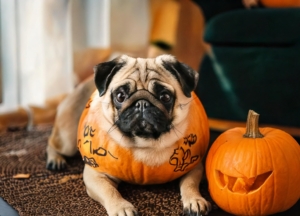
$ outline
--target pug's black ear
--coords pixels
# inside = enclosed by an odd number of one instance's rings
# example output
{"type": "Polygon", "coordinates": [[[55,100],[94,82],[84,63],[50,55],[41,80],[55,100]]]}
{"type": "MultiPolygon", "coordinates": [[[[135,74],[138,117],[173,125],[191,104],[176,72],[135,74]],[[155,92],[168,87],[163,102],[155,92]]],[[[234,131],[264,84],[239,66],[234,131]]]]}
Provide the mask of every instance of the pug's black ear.
{"type": "Polygon", "coordinates": [[[94,69],[95,77],[94,75],[95,84],[99,92],[100,97],[105,94],[106,91],[114,75],[124,66],[125,62],[119,62],[118,59],[114,59],[114,60],[106,62],[101,63],[95,66],[94,69]]]}
{"type": "Polygon", "coordinates": [[[184,95],[188,97],[191,97],[191,93],[196,87],[198,82],[198,78],[199,78],[198,72],[194,71],[192,68],[185,64],[178,61],[173,62],[171,61],[162,61],[163,63],[163,67],[176,77],[176,78],[179,82],[182,88],[184,95]]]}

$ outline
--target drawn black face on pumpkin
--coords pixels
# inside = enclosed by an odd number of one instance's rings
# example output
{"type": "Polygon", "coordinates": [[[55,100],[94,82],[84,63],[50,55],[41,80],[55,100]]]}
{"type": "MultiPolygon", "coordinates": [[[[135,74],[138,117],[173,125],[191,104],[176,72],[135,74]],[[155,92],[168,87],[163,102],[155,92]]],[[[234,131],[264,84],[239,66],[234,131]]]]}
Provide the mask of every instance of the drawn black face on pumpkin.
{"type": "Polygon", "coordinates": [[[223,173],[219,170],[215,170],[215,176],[219,185],[223,188],[227,187],[231,192],[243,194],[247,194],[251,192],[259,189],[267,180],[271,175],[273,171],[269,171],[250,178],[246,177],[236,177],[228,175],[223,173]]]}

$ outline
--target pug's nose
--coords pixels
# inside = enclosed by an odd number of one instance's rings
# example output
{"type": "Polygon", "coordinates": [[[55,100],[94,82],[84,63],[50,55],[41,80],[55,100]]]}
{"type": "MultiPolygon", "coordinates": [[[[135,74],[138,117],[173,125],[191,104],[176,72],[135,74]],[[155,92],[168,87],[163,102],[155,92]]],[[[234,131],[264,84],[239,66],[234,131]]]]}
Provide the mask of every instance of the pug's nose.
{"type": "Polygon", "coordinates": [[[135,105],[136,109],[142,112],[148,107],[150,106],[150,103],[146,100],[140,100],[138,101],[137,101],[135,105]]]}

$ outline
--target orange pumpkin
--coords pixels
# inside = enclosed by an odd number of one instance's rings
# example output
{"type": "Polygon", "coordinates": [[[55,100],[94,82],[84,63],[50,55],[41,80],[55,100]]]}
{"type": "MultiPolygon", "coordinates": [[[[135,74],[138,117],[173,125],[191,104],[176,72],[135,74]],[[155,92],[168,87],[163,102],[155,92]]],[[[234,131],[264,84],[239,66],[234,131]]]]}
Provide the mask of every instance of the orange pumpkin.
{"type": "Polygon", "coordinates": [[[230,213],[238,215],[266,215],[284,211],[288,209],[296,203],[300,196],[300,146],[290,135],[280,130],[272,128],[258,128],[258,114],[250,109],[248,117],[246,128],[235,128],[224,132],[216,139],[209,151],[206,161],[206,173],[209,185],[209,191],[212,198],[220,208],[230,213]]]}
{"type": "MultiPolygon", "coordinates": [[[[93,116],[99,113],[98,107],[94,107],[91,99],[82,114],[79,124],[78,131],[78,147],[84,162],[100,172],[105,173],[118,178],[123,181],[136,184],[155,184],[168,182],[180,177],[194,168],[199,163],[206,152],[209,140],[209,130],[207,117],[204,109],[200,101],[193,92],[192,96],[189,114],[187,118],[188,126],[182,137],[173,145],[174,151],[170,153],[169,159],[162,164],[157,166],[151,166],[147,165],[141,161],[135,160],[131,149],[122,147],[105,131],[98,126],[99,122],[97,122],[93,116]]],[[[98,90],[90,98],[98,97],[98,90]]]]}
{"type": "Polygon", "coordinates": [[[279,8],[296,7],[300,7],[300,0],[261,0],[262,5],[266,6],[264,7],[279,8]]]}

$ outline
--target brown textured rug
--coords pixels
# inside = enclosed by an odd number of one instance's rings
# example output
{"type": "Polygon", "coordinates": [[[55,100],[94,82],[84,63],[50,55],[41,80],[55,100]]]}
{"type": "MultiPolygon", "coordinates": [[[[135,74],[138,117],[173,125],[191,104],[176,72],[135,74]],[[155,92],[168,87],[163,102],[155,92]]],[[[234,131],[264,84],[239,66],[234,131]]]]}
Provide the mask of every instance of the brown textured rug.
{"type": "MultiPolygon", "coordinates": [[[[87,196],[82,178],[83,163],[80,156],[68,159],[68,165],[66,170],[62,172],[53,172],[46,170],[46,151],[47,139],[51,131],[51,126],[40,126],[30,131],[22,130],[1,134],[0,143],[0,186],[1,190],[0,195],[5,201],[18,211],[19,215],[105,215],[105,209],[99,204],[87,196]],[[18,174],[30,174],[29,178],[16,179],[12,177],[18,174]]],[[[129,201],[133,203],[142,215],[182,215],[182,206],[179,193],[178,182],[174,181],[166,184],[161,185],[139,186],[122,183],[119,187],[121,194],[129,201]]],[[[210,199],[206,190],[202,192],[206,198],[210,199]]],[[[208,187],[204,182],[203,187],[208,187]]]]}
{"type": "MultiPolygon", "coordinates": [[[[82,178],[83,163],[79,155],[68,159],[68,165],[66,170],[62,172],[51,172],[46,169],[46,151],[47,140],[51,130],[51,125],[46,126],[39,126],[30,131],[21,130],[11,131],[0,135],[0,196],[21,215],[74,215],[106,215],[106,211],[101,205],[94,201],[86,194],[85,187],[82,178]],[[30,174],[19,179],[13,177],[18,174],[30,174]]],[[[160,185],[139,186],[124,183],[120,184],[119,189],[124,198],[133,203],[135,207],[139,210],[140,215],[182,215],[182,207],[178,185],[178,181],[174,181],[169,183],[160,185]]],[[[213,209],[210,215],[224,216],[228,214],[220,210],[212,201],[207,190],[207,184],[205,181],[200,184],[200,189],[204,197],[213,203],[213,209]]]]}

